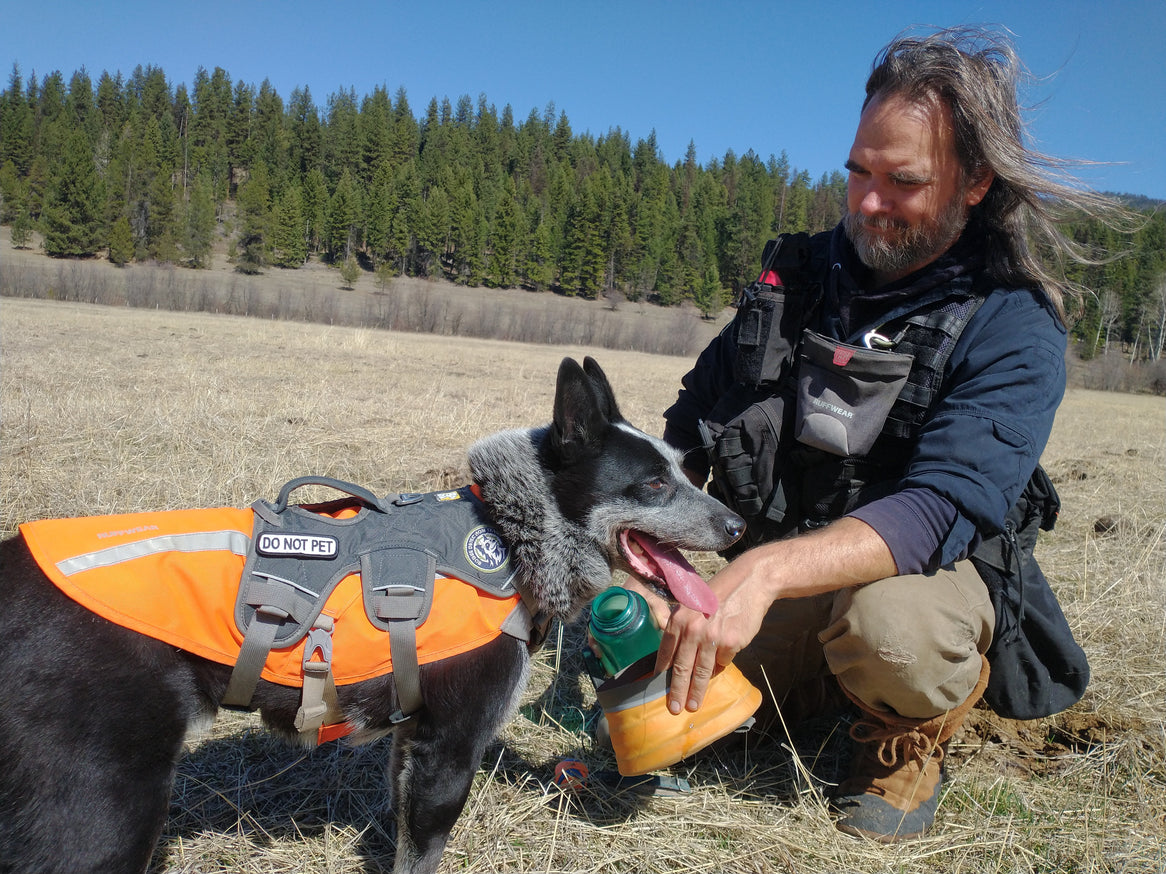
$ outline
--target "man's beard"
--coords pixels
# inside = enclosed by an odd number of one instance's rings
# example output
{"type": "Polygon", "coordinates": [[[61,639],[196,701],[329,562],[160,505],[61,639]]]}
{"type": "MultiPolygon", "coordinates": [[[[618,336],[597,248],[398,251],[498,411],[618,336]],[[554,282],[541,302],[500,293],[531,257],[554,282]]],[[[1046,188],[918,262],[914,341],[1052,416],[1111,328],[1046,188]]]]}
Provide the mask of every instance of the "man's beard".
{"type": "Polygon", "coordinates": [[[911,227],[900,219],[873,217],[866,217],[859,213],[848,212],[843,219],[845,231],[863,264],[869,269],[881,273],[904,275],[915,265],[930,261],[944,252],[961,234],[968,218],[968,212],[960,197],[955,197],[943,212],[935,218],[911,227]],[[870,229],[891,229],[891,234],[873,234],[870,229]]]}

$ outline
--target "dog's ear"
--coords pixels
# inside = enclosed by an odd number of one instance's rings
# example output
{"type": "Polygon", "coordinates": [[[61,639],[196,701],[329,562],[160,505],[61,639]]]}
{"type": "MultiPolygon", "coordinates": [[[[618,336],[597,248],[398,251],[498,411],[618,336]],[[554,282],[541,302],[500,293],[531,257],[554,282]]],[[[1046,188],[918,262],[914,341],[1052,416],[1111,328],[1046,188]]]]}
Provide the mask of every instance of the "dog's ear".
{"type": "MultiPolygon", "coordinates": [[[[554,406],[554,416],[551,431],[551,448],[563,463],[568,464],[599,451],[602,445],[604,431],[611,421],[608,414],[609,406],[614,407],[614,399],[608,401],[592,377],[573,359],[565,358],[561,363],[558,373],[554,406]]],[[[599,372],[605,386],[607,379],[599,372]]]]}
{"type": "Polygon", "coordinates": [[[590,379],[595,388],[601,405],[609,421],[614,422],[624,420],[618,408],[614,393],[606,375],[598,363],[589,356],[584,358],[584,371],[590,379]]]}

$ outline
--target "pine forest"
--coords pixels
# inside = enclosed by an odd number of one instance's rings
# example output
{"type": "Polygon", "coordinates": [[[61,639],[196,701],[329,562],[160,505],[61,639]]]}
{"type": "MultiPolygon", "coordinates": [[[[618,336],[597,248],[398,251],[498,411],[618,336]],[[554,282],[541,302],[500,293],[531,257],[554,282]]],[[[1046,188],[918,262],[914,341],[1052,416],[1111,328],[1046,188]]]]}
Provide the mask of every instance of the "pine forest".
{"type": "MultiPolygon", "coordinates": [[[[846,180],[839,170],[814,179],[781,156],[732,153],[699,165],[692,143],[683,159],[669,164],[652,135],[634,141],[617,126],[601,136],[573,132],[567,113],[550,104],[517,120],[509,104],[499,112],[486,96],[432,99],[416,115],[405,92],[337,90],[319,107],[307,87],[296,88],[285,100],[266,80],[258,86],[231,80],[226,70],[198,68],[191,86],[171,82],[160,67],[137,67],[129,77],[103,72],[95,83],[85,70],[24,78],[16,64],[0,97],[0,222],[11,225],[13,245],[24,246],[39,231],[46,255],[60,257],[107,255],[116,265],[145,260],[205,267],[217,241],[225,239],[235,269],[251,273],[296,268],[315,258],[348,272],[375,271],[379,279],[401,275],[440,278],[465,286],[520,287],[588,298],[614,293],[667,306],[688,302],[714,316],[758,270],[764,242],[780,232],[830,228],[844,213],[846,180]]],[[[1073,277],[1092,289],[1075,328],[1085,358],[1118,344],[1138,358],[1160,360],[1166,319],[1166,221],[1158,203],[1132,198],[1147,220],[1132,237],[1119,239],[1092,221],[1072,225],[1075,240],[1100,251],[1126,254],[1073,277]]]]}

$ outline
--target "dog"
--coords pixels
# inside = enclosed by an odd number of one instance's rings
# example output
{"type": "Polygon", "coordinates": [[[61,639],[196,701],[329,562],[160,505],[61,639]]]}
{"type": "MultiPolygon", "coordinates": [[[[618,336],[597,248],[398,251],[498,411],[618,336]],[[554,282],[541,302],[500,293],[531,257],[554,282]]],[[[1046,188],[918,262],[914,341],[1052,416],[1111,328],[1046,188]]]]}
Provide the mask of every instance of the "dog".
{"type": "MultiPolygon", "coordinates": [[[[187,731],[213,717],[228,686],[231,668],[106,620],[65,595],[42,571],[21,533],[0,543],[0,597],[5,619],[0,645],[0,872],[139,873],[147,869],[166,820],[172,782],[187,731]]],[[[630,425],[620,413],[610,383],[596,361],[565,358],[559,367],[551,424],[496,433],[471,445],[468,455],[472,478],[495,526],[511,550],[515,584],[535,610],[567,622],[611,582],[614,569],[628,571],[670,590],[672,599],[710,612],[716,598],[691,569],[675,571],[679,549],[720,552],[743,534],[745,521],[688,481],[677,450],[630,425]]],[[[420,666],[421,709],[394,724],[395,683],[391,674],[337,687],[339,703],[359,743],[392,734],[388,787],[396,818],[396,872],[433,872],[465,803],[487,745],[515,712],[529,675],[530,650],[524,641],[503,633],[477,649],[420,666]]],[[[260,679],[250,703],[271,730],[293,738],[300,690],[260,679]]]]}

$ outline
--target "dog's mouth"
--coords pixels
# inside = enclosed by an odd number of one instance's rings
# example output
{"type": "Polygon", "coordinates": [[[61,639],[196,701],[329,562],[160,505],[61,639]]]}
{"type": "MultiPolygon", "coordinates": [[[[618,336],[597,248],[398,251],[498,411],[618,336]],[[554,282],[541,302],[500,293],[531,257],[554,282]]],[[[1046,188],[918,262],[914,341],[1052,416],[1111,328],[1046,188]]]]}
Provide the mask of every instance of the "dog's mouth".
{"type": "Polygon", "coordinates": [[[665,587],[673,598],[681,604],[710,616],[716,611],[719,602],[716,596],[703,579],[677,549],[663,545],[651,535],[636,530],[626,530],[619,533],[620,549],[632,572],[648,581],[665,587]]]}

